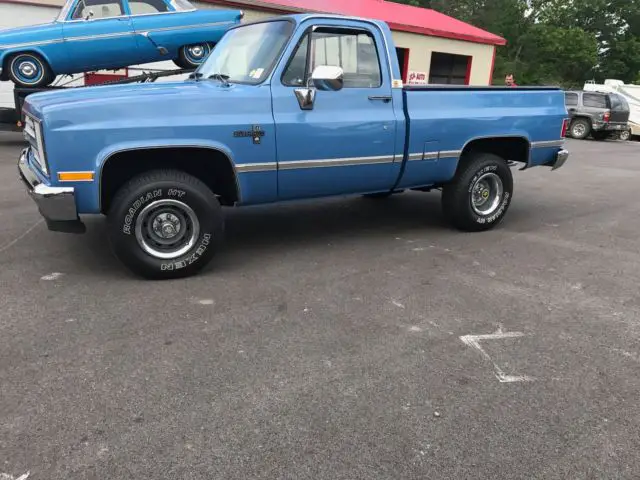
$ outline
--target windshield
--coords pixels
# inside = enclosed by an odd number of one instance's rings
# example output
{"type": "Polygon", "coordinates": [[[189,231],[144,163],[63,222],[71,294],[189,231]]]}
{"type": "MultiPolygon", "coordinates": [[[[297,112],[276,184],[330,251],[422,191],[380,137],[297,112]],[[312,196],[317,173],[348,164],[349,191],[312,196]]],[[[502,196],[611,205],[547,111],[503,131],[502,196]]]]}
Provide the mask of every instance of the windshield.
{"type": "Polygon", "coordinates": [[[260,83],[269,76],[294,29],[293,21],[272,21],[238,27],[227,32],[213,50],[207,59],[196,72],[196,76],[204,79],[209,78],[213,75],[221,75],[228,77],[227,81],[234,83],[242,83],[255,85],[260,83]]]}

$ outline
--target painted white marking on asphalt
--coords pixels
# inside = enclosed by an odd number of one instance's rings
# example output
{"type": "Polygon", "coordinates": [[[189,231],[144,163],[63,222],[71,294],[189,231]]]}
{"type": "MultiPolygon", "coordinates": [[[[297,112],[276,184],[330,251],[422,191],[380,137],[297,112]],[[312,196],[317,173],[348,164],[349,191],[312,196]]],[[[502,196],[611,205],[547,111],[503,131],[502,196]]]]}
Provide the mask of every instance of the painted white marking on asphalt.
{"type": "Polygon", "coordinates": [[[41,280],[48,281],[53,281],[58,279],[62,277],[65,274],[58,272],[54,272],[52,273],[41,277],[41,280]]]}
{"type": "Polygon", "coordinates": [[[202,299],[197,302],[201,305],[212,305],[214,304],[214,300],[212,299],[202,299]]]}
{"type": "Polygon", "coordinates": [[[0,480],[27,480],[30,474],[30,472],[28,472],[18,477],[14,477],[11,475],[4,473],[0,473],[0,480]]]}
{"type": "Polygon", "coordinates": [[[498,331],[492,334],[478,335],[467,335],[459,337],[462,342],[469,346],[478,350],[487,360],[491,362],[494,368],[494,374],[500,383],[511,383],[532,381],[536,379],[525,375],[508,375],[496,364],[488,353],[484,350],[480,344],[480,341],[491,340],[498,340],[512,338],[519,338],[524,336],[524,333],[520,332],[503,332],[500,327],[498,331]]]}
{"type": "Polygon", "coordinates": [[[421,328],[418,326],[411,326],[409,329],[409,331],[414,332],[422,332],[422,328],[421,328]]]}
{"type": "Polygon", "coordinates": [[[41,219],[33,225],[26,231],[22,234],[13,240],[4,245],[5,246],[0,247],[0,253],[4,252],[17,243],[25,237],[37,227],[42,223],[43,223],[44,219],[41,219]]]}
{"type": "Polygon", "coordinates": [[[396,307],[404,309],[406,307],[403,304],[395,300],[392,301],[392,302],[396,307]]]}

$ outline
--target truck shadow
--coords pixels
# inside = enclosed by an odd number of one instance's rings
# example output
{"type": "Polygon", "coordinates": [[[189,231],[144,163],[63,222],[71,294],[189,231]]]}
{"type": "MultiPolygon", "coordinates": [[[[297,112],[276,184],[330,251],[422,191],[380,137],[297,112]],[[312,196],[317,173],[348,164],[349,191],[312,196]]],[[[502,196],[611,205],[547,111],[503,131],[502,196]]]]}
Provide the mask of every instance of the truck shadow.
{"type": "MultiPolygon", "coordinates": [[[[436,231],[446,233],[449,229],[440,212],[440,195],[436,193],[430,194],[409,193],[395,196],[385,199],[339,198],[231,209],[225,209],[226,221],[225,241],[222,250],[213,263],[215,271],[240,268],[243,264],[250,263],[263,256],[300,248],[316,248],[344,241],[365,243],[381,237],[394,237],[436,231]]],[[[79,260],[86,263],[90,269],[92,265],[103,271],[112,270],[114,274],[121,275],[122,270],[113,259],[106,241],[107,227],[105,218],[87,218],[88,234],[74,237],[73,247],[79,260]]]]}
{"type": "MultiPolygon", "coordinates": [[[[451,229],[444,220],[440,208],[440,195],[436,193],[427,194],[411,192],[384,199],[339,198],[231,209],[225,209],[226,221],[225,241],[220,253],[203,273],[219,274],[226,271],[236,271],[242,267],[260,262],[269,256],[282,255],[297,250],[315,249],[346,243],[364,248],[374,245],[379,239],[418,238],[436,241],[448,236],[462,234],[451,229]]],[[[129,272],[114,260],[107,241],[107,226],[104,218],[87,218],[87,235],[65,237],[70,240],[68,248],[74,251],[75,261],[81,262],[88,271],[100,271],[100,275],[109,274],[121,278],[129,272]]],[[[519,231],[539,228],[538,222],[532,222],[530,208],[525,204],[510,206],[509,230],[519,231]]]]}

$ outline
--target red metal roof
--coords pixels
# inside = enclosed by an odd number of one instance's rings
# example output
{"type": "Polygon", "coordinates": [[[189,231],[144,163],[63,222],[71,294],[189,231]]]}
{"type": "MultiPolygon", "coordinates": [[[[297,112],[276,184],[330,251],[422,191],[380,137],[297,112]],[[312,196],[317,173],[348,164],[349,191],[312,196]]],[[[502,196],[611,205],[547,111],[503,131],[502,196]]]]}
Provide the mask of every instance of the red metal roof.
{"type": "Polygon", "coordinates": [[[298,12],[315,12],[356,16],[386,21],[393,30],[401,31],[479,43],[495,45],[505,45],[507,41],[503,38],[433,10],[422,8],[381,0],[203,0],[212,3],[232,5],[241,7],[285,13],[298,12]]]}

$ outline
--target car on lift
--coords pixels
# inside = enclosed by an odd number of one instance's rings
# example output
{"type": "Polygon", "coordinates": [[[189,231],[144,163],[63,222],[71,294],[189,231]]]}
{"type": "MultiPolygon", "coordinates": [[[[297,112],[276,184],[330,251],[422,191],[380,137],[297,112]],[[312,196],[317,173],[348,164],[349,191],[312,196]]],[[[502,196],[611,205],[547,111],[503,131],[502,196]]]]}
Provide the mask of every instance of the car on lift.
{"type": "Polygon", "coordinates": [[[68,0],[55,20],[51,23],[4,30],[0,31],[0,80],[12,80],[18,87],[41,87],[50,84],[58,75],[117,69],[129,66],[167,60],[173,60],[179,68],[195,69],[204,61],[215,44],[231,25],[239,24],[244,14],[239,10],[199,10],[186,0],[68,0]]]}

